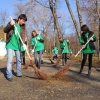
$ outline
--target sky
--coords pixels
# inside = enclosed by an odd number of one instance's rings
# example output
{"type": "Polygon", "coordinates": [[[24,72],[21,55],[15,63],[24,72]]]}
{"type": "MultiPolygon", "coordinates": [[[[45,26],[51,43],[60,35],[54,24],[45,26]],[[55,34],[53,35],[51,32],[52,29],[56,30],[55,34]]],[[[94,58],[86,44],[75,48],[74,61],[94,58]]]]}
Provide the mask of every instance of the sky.
{"type": "Polygon", "coordinates": [[[27,1],[25,0],[0,0],[0,10],[6,11],[5,10],[8,12],[9,16],[15,17],[14,16],[14,9],[15,9],[13,5],[15,1],[17,4],[17,2],[22,1],[27,1]]]}
{"type": "MultiPolygon", "coordinates": [[[[0,0],[1,1],[0,6],[0,10],[5,11],[6,10],[7,11],[9,16],[12,16],[12,18],[16,18],[14,15],[14,13],[15,7],[13,6],[14,2],[19,3],[17,2],[22,1],[24,4],[25,1],[29,1],[27,0],[0,0]]],[[[61,12],[62,16],[63,14],[65,18],[66,17],[67,19],[67,14],[70,18],[70,14],[67,8],[67,6],[65,0],[62,0],[62,1],[59,7],[59,12],[61,12]]],[[[76,10],[77,12],[75,1],[77,0],[69,0],[70,5],[75,16],[76,18],[77,16],[76,10]]],[[[7,19],[10,20],[10,17],[7,19]]],[[[62,19],[61,18],[61,20],[62,20],[62,19]]]]}
{"type": "Polygon", "coordinates": [[[0,6],[0,10],[6,11],[4,10],[6,10],[10,16],[14,16],[13,13],[14,9],[13,2],[14,2],[19,0],[0,0],[1,1],[0,6]]]}
{"type": "MultiPolygon", "coordinates": [[[[14,17],[14,13],[13,15],[14,10],[14,6],[13,5],[15,1],[16,3],[20,1],[23,1],[24,2],[28,0],[0,0],[1,1],[0,4],[0,10],[4,10],[2,11],[6,10],[10,16],[14,17]]],[[[76,0],[69,0],[70,4],[72,8],[72,10],[76,11],[75,10],[76,8],[75,7],[75,2],[74,1],[76,0]]],[[[67,5],[66,7],[66,3],[62,3],[61,9],[64,11],[65,9],[66,11],[67,5]]],[[[65,1],[64,0],[64,2],[65,2],[65,1]]]]}

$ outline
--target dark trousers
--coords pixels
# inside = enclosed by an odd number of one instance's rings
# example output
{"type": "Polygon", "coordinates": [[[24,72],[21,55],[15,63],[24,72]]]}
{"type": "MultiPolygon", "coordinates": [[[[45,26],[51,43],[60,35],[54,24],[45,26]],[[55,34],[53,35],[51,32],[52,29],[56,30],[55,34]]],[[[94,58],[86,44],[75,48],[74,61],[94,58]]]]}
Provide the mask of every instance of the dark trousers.
{"type": "Polygon", "coordinates": [[[92,58],[93,54],[91,52],[90,54],[83,54],[83,59],[81,65],[81,70],[83,70],[83,68],[87,59],[87,55],[88,55],[88,61],[89,65],[87,66],[89,66],[89,70],[91,70],[92,64],[92,58]]]}
{"type": "Polygon", "coordinates": [[[57,54],[56,53],[53,57],[53,60],[58,58],[57,54]]]}
{"type": "Polygon", "coordinates": [[[63,53],[62,56],[62,63],[63,65],[67,64],[67,53],[63,53]]]}
{"type": "Polygon", "coordinates": [[[25,65],[25,51],[22,51],[21,54],[21,64],[25,65]]]}

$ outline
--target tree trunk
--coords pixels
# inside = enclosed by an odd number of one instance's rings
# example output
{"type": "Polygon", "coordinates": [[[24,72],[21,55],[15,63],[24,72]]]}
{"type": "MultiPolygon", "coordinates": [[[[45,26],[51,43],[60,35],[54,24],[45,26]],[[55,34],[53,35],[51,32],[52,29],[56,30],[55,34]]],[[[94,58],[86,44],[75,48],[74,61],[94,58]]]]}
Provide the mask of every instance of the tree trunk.
{"type": "Polygon", "coordinates": [[[98,48],[99,52],[98,50],[99,54],[99,62],[100,60],[100,14],[99,7],[98,0],[96,0],[96,4],[97,12],[99,19],[99,26],[98,39],[98,47],[99,49],[98,48]]]}
{"type": "Polygon", "coordinates": [[[59,26],[58,19],[56,12],[56,6],[57,0],[55,0],[54,4],[52,0],[49,0],[49,5],[54,18],[54,22],[57,30],[58,36],[58,38],[62,38],[62,34],[59,26]]]}
{"type": "Polygon", "coordinates": [[[80,34],[77,23],[74,16],[72,11],[68,0],[64,0],[66,1],[66,4],[67,6],[71,16],[76,30],[78,37],[79,38],[80,38],[80,34]]]}
{"type": "MultiPolygon", "coordinates": [[[[76,2],[78,14],[80,25],[80,27],[83,25],[81,12],[79,1],[80,0],[76,0],[76,2]]],[[[80,29],[80,34],[81,32],[81,27],[80,29]]]]}
{"type": "Polygon", "coordinates": [[[98,34],[99,32],[98,36],[99,34],[98,38],[99,36],[98,41],[98,49],[99,47],[98,51],[99,49],[98,53],[99,57],[99,62],[100,60],[100,16],[99,18],[99,30],[98,34]]]}

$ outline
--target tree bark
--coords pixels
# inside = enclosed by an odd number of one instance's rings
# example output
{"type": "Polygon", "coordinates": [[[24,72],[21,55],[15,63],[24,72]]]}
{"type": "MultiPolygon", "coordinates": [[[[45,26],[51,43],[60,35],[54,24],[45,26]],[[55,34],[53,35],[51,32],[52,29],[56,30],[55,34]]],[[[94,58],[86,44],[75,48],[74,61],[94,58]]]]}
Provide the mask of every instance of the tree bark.
{"type": "MultiPolygon", "coordinates": [[[[76,2],[78,14],[80,24],[80,28],[83,24],[82,19],[81,9],[80,8],[79,0],[76,0],[76,2]]],[[[80,29],[80,34],[81,32],[81,27],[80,29]]]]}
{"type": "Polygon", "coordinates": [[[58,36],[58,38],[62,38],[62,34],[60,28],[58,21],[57,13],[56,12],[56,8],[57,0],[55,0],[54,4],[53,1],[54,0],[49,0],[49,5],[54,18],[54,22],[57,30],[58,36]]]}
{"type": "Polygon", "coordinates": [[[80,38],[80,34],[77,23],[75,19],[74,15],[72,11],[68,0],[64,0],[66,1],[66,4],[70,13],[72,19],[77,33],[78,37],[79,38],[80,38]]]}
{"type": "Polygon", "coordinates": [[[99,54],[99,62],[100,60],[100,14],[99,7],[98,0],[96,0],[96,6],[97,12],[99,19],[99,27],[98,38],[99,36],[98,41],[98,46],[99,50],[98,48],[99,52],[98,50],[99,54]]]}

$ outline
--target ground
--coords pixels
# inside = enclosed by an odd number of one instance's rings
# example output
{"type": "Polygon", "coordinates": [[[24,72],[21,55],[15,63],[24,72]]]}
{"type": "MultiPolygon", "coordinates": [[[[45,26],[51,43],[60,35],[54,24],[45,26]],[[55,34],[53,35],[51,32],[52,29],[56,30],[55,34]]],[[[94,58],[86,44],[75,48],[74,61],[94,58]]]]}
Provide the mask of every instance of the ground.
{"type": "MultiPolygon", "coordinates": [[[[16,69],[14,64],[13,67],[13,82],[9,82],[5,77],[6,67],[6,58],[0,60],[0,100],[100,100],[100,70],[96,68],[98,67],[97,66],[93,66],[91,76],[89,77],[86,75],[88,70],[87,63],[84,67],[84,69],[81,75],[78,74],[78,72],[80,68],[80,63],[82,62],[72,61],[72,62],[65,76],[60,79],[55,79],[53,78],[46,80],[37,79],[34,73],[34,69],[31,66],[27,69],[22,69],[23,75],[25,77],[16,77],[16,69]]],[[[57,71],[62,67],[61,63],[56,67],[52,66],[54,65],[50,63],[49,59],[46,56],[42,59],[44,59],[44,64],[42,64],[41,69],[41,71],[46,73],[50,76],[54,76],[57,71]]],[[[69,59],[68,62],[70,61],[69,59]]],[[[23,66],[21,67],[23,68],[23,66]]]]}

